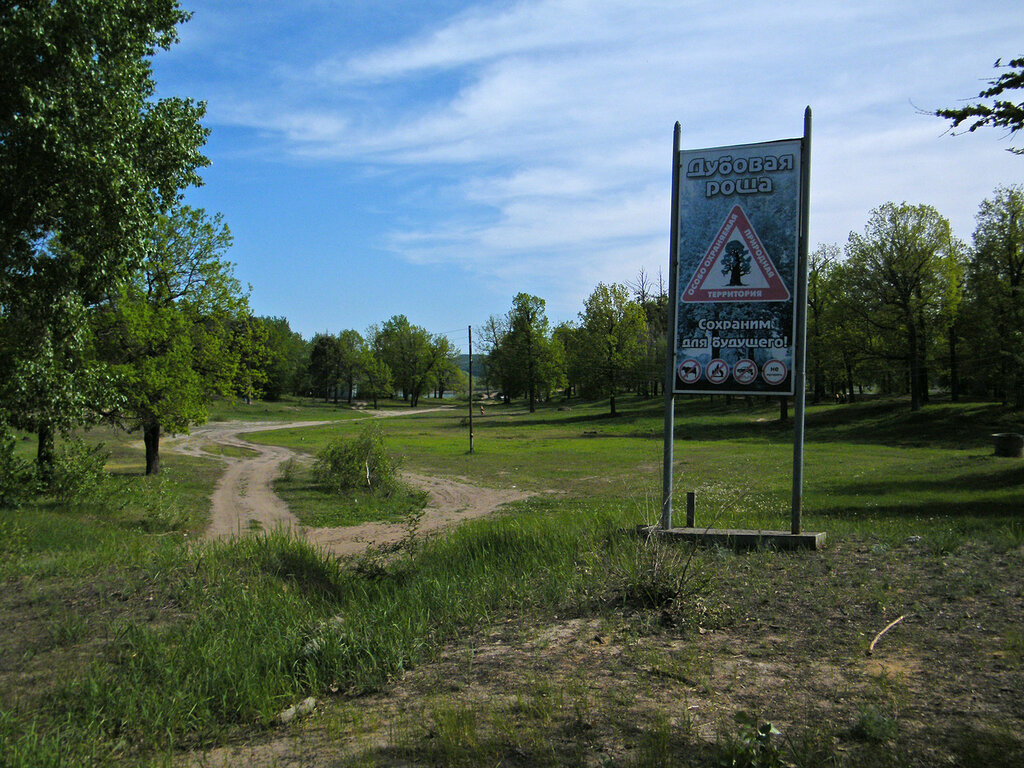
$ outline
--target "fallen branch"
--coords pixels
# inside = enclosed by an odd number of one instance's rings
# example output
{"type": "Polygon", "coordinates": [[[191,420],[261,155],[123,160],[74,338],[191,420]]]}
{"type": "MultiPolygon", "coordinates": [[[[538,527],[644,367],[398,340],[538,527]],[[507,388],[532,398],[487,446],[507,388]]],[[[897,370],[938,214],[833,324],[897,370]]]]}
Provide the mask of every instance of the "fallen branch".
{"type": "Polygon", "coordinates": [[[891,629],[906,618],[906,615],[900,615],[898,618],[891,622],[877,634],[871,643],[866,654],[871,655],[874,651],[875,646],[883,635],[884,635],[891,629]]]}

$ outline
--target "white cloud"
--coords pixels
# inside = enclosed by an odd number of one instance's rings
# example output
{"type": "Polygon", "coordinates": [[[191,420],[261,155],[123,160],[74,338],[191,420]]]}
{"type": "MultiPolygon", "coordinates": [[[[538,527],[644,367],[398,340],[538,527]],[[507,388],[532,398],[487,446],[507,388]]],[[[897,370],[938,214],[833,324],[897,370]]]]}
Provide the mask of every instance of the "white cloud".
{"type": "Polygon", "coordinates": [[[447,179],[457,176],[455,191],[422,215],[422,223],[389,233],[388,244],[414,263],[458,263],[496,281],[532,279],[570,296],[583,275],[591,281],[629,278],[641,265],[655,272],[667,253],[670,134],[673,121],[682,120],[686,147],[738,143],[798,135],[805,103],[815,107],[812,238],[843,242],[850,229],[860,229],[870,208],[892,198],[930,197],[957,211],[958,220],[967,222],[983,191],[1007,180],[1001,164],[1022,161],[992,152],[994,142],[940,140],[942,122],[917,115],[911,101],[929,109],[949,103],[950,94],[972,95],[974,82],[997,55],[1016,55],[1022,25],[1002,2],[957,3],[879,2],[855,3],[806,0],[785,5],[742,2],[599,2],[595,0],[535,0],[471,9],[406,40],[355,56],[333,55],[304,67],[292,65],[290,81],[264,96],[234,96],[223,101],[218,118],[280,137],[288,152],[321,162],[347,161],[436,171],[447,179]],[[961,177],[967,168],[979,169],[968,182],[961,177]]]}

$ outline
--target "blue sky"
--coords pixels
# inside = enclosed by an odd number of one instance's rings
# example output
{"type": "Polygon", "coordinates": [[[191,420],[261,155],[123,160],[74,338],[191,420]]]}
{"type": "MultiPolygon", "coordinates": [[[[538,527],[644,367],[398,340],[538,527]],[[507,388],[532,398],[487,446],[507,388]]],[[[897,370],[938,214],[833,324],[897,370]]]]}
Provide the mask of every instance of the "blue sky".
{"type": "Polygon", "coordinates": [[[668,272],[672,128],[680,120],[685,149],[799,137],[805,105],[813,108],[810,243],[845,243],[850,231],[862,231],[871,209],[887,201],[933,204],[968,241],[978,205],[996,186],[1024,181],[1024,158],[1007,153],[1008,138],[992,130],[952,138],[939,119],[920,113],[973,97],[994,74],[993,61],[1024,54],[1024,17],[1017,1],[792,0],[788,2],[543,0],[473,3],[440,0],[182,0],[194,18],[181,28],[181,43],[154,60],[159,93],[206,100],[210,136],[204,187],[188,192],[186,202],[223,214],[236,239],[230,256],[258,314],[285,316],[302,335],[364,328],[398,313],[465,346],[465,327],[506,311],[521,290],[545,298],[552,323],[573,319],[596,284],[668,272]]]}

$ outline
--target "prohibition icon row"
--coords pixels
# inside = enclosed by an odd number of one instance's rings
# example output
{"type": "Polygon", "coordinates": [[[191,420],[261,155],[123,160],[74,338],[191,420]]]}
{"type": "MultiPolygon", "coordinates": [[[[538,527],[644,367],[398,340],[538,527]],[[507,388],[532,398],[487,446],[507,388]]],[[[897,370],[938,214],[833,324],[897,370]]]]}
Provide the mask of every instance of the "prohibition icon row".
{"type": "Polygon", "coordinates": [[[764,382],[770,385],[778,385],[784,381],[788,373],[788,368],[783,361],[772,359],[767,361],[760,368],[753,360],[746,358],[739,360],[730,367],[729,363],[721,359],[713,359],[707,365],[706,370],[695,358],[687,358],[678,366],[677,373],[683,384],[696,384],[704,375],[710,384],[721,384],[727,381],[730,376],[740,385],[748,385],[755,381],[759,373],[764,382]]]}

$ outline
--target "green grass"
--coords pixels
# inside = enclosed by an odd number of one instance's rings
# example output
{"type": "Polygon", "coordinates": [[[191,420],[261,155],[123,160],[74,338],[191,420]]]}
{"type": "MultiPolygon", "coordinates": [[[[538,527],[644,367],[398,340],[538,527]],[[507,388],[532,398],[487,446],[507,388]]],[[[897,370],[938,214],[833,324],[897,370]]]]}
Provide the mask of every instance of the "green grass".
{"type": "MultiPolygon", "coordinates": [[[[720,683],[701,651],[644,650],[653,637],[680,637],[693,649],[705,630],[732,635],[744,654],[771,662],[784,654],[842,669],[861,663],[872,636],[899,611],[916,615],[886,637],[887,650],[911,637],[926,669],[943,659],[943,685],[970,675],[988,652],[1019,669],[1021,629],[999,614],[973,635],[986,605],[1017,605],[1024,491],[1021,461],[992,457],[987,434],[1012,428],[1019,415],[987,404],[937,404],[913,415],[891,402],[812,408],[808,416],[806,528],[828,531],[831,550],[812,556],[679,549],[627,535],[635,525],[657,519],[661,447],[659,403],[623,398],[621,417],[608,418],[603,403],[544,406],[535,413],[492,405],[476,425],[476,452],[470,456],[461,411],[440,411],[380,420],[390,448],[413,470],[468,478],[480,484],[554,490],[394,552],[337,562],[282,534],[225,543],[193,543],[221,464],[167,454],[163,479],[141,477],[141,454],[132,440],[107,435],[116,472],[100,495],[65,508],[46,498],[0,514],[0,620],[9,628],[0,643],[0,753],[4,766],[134,764],[161,760],[175,749],[217,744],[273,727],[275,714],[306,696],[355,702],[436,659],[439,651],[489,628],[543,626],[556,620],[597,620],[623,651],[613,658],[644,671],[595,695],[583,684],[564,684],[538,666],[532,683],[485,707],[461,701],[432,704],[405,716],[431,725],[395,734],[406,763],[473,764],[482,759],[556,765],[593,757],[599,727],[636,751],[607,758],[610,765],[653,765],[714,756],[694,731],[636,711],[634,702],[663,685],[708,698],[720,683]]],[[[698,491],[698,524],[777,529],[788,521],[790,434],[771,405],[681,400],[677,417],[677,509],[686,490],[698,491]]],[[[914,699],[895,709],[888,697],[901,686],[884,682],[836,695],[845,724],[824,735],[787,728],[787,755],[835,755],[832,740],[855,734],[845,748],[863,766],[937,744],[944,756],[968,753],[969,723],[948,732],[926,719],[916,730],[902,726],[914,699]]],[[[349,413],[328,426],[251,434],[248,439],[286,444],[308,453],[363,426],[349,413]]],[[[333,500],[319,511],[302,473],[280,486],[308,525],[349,524],[333,500]]],[[[993,721],[1008,760],[1019,754],[1012,718],[993,721]]],[[[321,406],[291,403],[273,408],[293,407],[301,420],[321,406]]],[[[353,765],[396,757],[372,752],[356,756],[353,765]]],[[[574,651],[573,665],[586,661],[589,645],[574,651]]],[[[797,697],[774,706],[805,706],[797,697]]]]}
{"type": "MultiPolygon", "coordinates": [[[[989,403],[935,404],[913,414],[900,402],[876,399],[850,405],[810,407],[807,418],[803,498],[804,528],[841,535],[858,531],[889,542],[938,530],[957,531],[963,536],[1012,536],[1024,498],[1024,465],[1019,461],[992,456],[991,433],[1021,428],[1019,414],[989,403]]],[[[653,523],[659,497],[663,446],[661,401],[622,398],[620,417],[608,418],[605,403],[548,404],[531,414],[521,406],[489,406],[485,418],[474,420],[475,452],[468,454],[468,428],[461,410],[414,414],[380,421],[389,446],[412,470],[468,479],[483,486],[555,490],[569,499],[598,498],[618,503],[644,504],[653,523]]],[[[684,509],[686,490],[697,492],[698,525],[788,530],[792,489],[792,423],[778,423],[778,407],[774,403],[694,399],[677,403],[675,455],[676,509],[684,509]]],[[[355,434],[360,425],[350,422],[299,430],[281,430],[251,434],[249,440],[284,445],[311,455],[337,436],[355,434]]]]}
{"type": "MultiPolygon", "coordinates": [[[[285,396],[277,401],[265,401],[255,400],[248,404],[241,400],[227,398],[214,401],[209,410],[208,420],[216,422],[231,421],[293,421],[338,420],[364,418],[373,413],[372,403],[355,403],[351,406],[344,400],[337,402],[293,396],[285,396]]],[[[399,400],[381,399],[378,403],[378,410],[387,411],[409,410],[409,404],[399,400]]],[[[420,409],[452,405],[454,401],[423,398],[420,402],[420,409]]]]}

